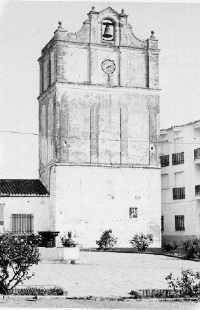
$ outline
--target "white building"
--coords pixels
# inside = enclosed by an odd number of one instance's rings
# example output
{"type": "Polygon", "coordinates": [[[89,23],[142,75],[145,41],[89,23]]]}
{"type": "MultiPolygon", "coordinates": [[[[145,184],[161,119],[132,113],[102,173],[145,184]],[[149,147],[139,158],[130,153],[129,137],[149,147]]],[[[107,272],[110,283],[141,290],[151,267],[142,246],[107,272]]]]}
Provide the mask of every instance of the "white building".
{"type": "Polygon", "coordinates": [[[176,126],[160,131],[161,172],[162,202],[162,228],[163,242],[166,243],[173,241],[179,243],[185,240],[200,236],[200,121],[198,121],[185,124],[180,126],[176,126]]]}
{"type": "Polygon", "coordinates": [[[159,133],[159,77],[158,58],[159,54],[158,43],[152,31],[149,39],[141,40],[136,37],[126,15],[123,10],[119,13],[109,7],[99,12],[93,7],[89,13],[80,30],[76,33],[70,33],[62,27],[60,23],[52,38],[43,49],[39,59],[40,71],[40,93],[39,97],[40,117],[39,121],[40,125],[40,178],[50,192],[50,221],[51,229],[59,232],[74,230],[80,242],[85,247],[96,245],[96,241],[104,230],[110,228],[118,238],[118,246],[130,246],[129,241],[136,232],[142,232],[153,235],[153,247],[159,247],[161,240],[160,227],[161,207],[160,172],[157,140],[159,133]]]}
{"type": "Polygon", "coordinates": [[[6,197],[0,185],[0,201],[5,214],[4,229],[16,232],[45,231],[62,232],[75,231],[79,243],[86,247],[96,246],[96,241],[105,229],[111,229],[118,240],[118,247],[130,246],[129,241],[135,233],[151,234],[153,239],[152,247],[161,247],[161,231],[160,227],[161,207],[160,169],[158,143],[159,129],[159,56],[158,42],[153,33],[145,40],[138,39],[135,35],[126,15],[123,10],[119,13],[109,7],[99,12],[93,6],[78,33],[70,33],[59,24],[52,38],[43,49],[39,59],[40,71],[39,120],[39,150],[40,162],[39,173],[41,182],[48,188],[41,193],[30,183],[27,190],[19,186],[20,180],[7,182],[16,187],[14,197],[10,188],[6,189],[6,197]]]}
{"type": "Polygon", "coordinates": [[[21,179],[0,179],[0,232],[25,233],[37,233],[40,231],[46,231],[50,230],[49,215],[49,193],[41,182],[40,180],[36,180],[28,179],[25,180],[21,179]]]}

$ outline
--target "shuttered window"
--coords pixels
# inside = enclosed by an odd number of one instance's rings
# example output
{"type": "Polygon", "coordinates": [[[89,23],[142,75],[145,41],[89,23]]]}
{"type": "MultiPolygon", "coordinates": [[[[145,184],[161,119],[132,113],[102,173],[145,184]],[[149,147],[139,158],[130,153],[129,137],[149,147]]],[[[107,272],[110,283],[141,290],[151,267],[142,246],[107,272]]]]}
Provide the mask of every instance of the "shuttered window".
{"type": "Polygon", "coordinates": [[[184,199],[185,199],[185,187],[176,187],[178,188],[173,188],[173,200],[184,199]]]}
{"type": "Polygon", "coordinates": [[[136,207],[130,207],[129,210],[129,218],[137,218],[138,216],[138,208],[136,207]]]}
{"type": "Polygon", "coordinates": [[[164,167],[169,166],[169,155],[161,155],[160,157],[160,161],[161,167],[164,167]]]}
{"type": "Polygon", "coordinates": [[[33,231],[33,215],[31,214],[12,214],[11,221],[11,229],[13,233],[32,233],[33,231]]]}
{"type": "Polygon", "coordinates": [[[184,162],[184,152],[179,152],[181,153],[173,153],[172,156],[172,165],[174,165],[183,164],[184,162]]]}
{"type": "Polygon", "coordinates": [[[175,230],[178,231],[183,231],[185,230],[184,219],[184,215],[176,215],[175,218],[175,230]]]}

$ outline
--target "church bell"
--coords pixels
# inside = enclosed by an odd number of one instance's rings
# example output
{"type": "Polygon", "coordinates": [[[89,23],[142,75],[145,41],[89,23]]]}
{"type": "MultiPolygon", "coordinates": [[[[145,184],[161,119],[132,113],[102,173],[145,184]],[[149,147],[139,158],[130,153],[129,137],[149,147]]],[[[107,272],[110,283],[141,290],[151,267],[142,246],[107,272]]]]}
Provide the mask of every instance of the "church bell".
{"type": "Polygon", "coordinates": [[[103,38],[107,39],[111,39],[113,36],[113,29],[112,24],[108,23],[103,24],[105,25],[103,36],[103,38]]]}

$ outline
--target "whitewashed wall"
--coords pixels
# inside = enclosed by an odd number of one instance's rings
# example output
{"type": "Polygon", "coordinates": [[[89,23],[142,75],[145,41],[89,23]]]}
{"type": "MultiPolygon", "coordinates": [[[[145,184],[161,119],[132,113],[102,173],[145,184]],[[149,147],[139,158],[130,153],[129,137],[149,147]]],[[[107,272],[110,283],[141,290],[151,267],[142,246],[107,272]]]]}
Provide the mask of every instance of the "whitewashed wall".
{"type": "Polygon", "coordinates": [[[39,231],[45,231],[50,229],[49,214],[49,197],[4,197],[6,198],[1,197],[0,200],[0,204],[4,204],[4,209],[3,213],[4,221],[4,231],[11,231],[11,215],[14,214],[32,214],[34,218],[33,223],[34,233],[37,233],[39,231]]]}
{"type": "Polygon", "coordinates": [[[54,183],[56,187],[56,198],[54,207],[56,211],[56,223],[55,227],[57,231],[66,232],[72,230],[77,234],[78,241],[85,247],[95,246],[95,242],[100,236],[105,229],[112,229],[114,234],[118,237],[118,246],[130,246],[129,241],[131,237],[138,232],[151,233],[154,237],[154,246],[160,247],[160,219],[161,215],[160,210],[160,169],[128,168],[123,168],[75,166],[62,166],[56,166],[56,183],[54,183]],[[129,219],[129,207],[138,207],[138,218],[129,219]]]}

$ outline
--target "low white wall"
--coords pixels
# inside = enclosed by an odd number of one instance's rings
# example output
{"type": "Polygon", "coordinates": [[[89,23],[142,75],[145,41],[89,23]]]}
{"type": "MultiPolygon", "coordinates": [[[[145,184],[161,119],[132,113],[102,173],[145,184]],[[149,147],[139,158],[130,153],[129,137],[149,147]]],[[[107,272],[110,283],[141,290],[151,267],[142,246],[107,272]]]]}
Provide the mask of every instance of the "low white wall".
{"type": "Polygon", "coordinates": [[[41,260],[50,260],[48,261],[59,260],[61,261],[66,260],[64,261],[73,260],[78,260],[79,258],[79,248],[77,247],[68,248],[66,247],[58,247],[50,248],[40,247],[39,250],[41,260]]]}
{"type": "Polygon", "coordinates": [[[96,241],[105,229],[112,229],[114,234],[118,239],[118,246],[130,247],[129,241],[134,234],[140,232],[153,234],[154,242],[152,246],[160,247],[161,238],[160,231],[161,208],[160,185],[160,170],[151,168],[123,168],[76,166],[56,166],[56,172],[55,193],[56,197],[55,202],[52,206],[56,215],[55,230],[62,232],[72,231],[76,233],[77,241],[85,247],[91,247],[96,246],[96,241]],[[129,218],[129,207],[138,207],[138,218],[129,218]]]}

